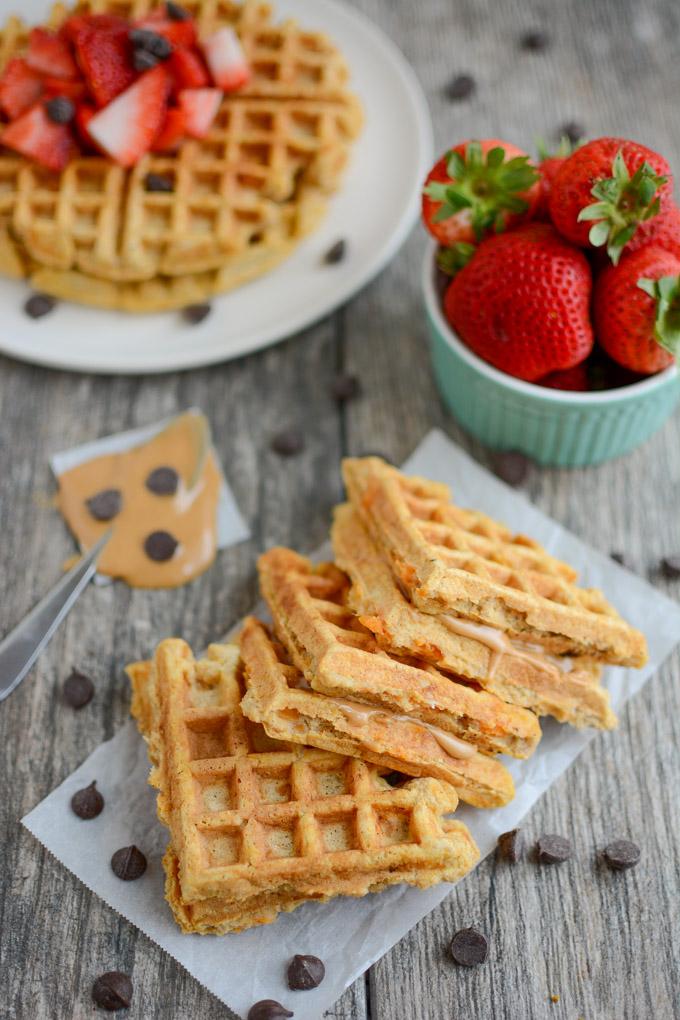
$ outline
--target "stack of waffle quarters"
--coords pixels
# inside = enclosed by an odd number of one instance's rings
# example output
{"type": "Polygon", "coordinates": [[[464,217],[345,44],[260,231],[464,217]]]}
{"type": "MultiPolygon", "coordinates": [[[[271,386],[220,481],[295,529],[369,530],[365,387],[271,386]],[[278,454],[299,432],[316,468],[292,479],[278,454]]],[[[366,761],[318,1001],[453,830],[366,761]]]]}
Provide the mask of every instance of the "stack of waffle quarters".
{"type": "MultiPolygon", "coordinates": [[[[182,5],[192,14],[203,37],[226,25],[236,30],[251,69],[251,80],[241,91],[226,96],[207,138],[184,142],[175,155],[146,155],[133,170],[124,170],[107,158],[79,157],[58,175],[0,149],[0,273],[17,278],[28,277],[35,289],[65,300],[139,313],[184,307],[233,288],[274,268],[321,221],[329,196],[339,187],[352,144],[363,124],[360,104],[348,88],[349,71],[340,53],[323,33],[307,31],[291,21],[275,23],[269,6],[256,0],[187,0],[182,5]],[[149,173],[171,178],[173,192],[150,192],[144,184],[149,173]]],[[[71,13],[110,13],[138,19],[159,5],[156,0],[81,0],[71,9],[57,3],[47,23],[57,29],[71,13]]],[[[11,17],[0,32],[0,70],[27,47],[28,28],[18,17],[11,17]]]]}

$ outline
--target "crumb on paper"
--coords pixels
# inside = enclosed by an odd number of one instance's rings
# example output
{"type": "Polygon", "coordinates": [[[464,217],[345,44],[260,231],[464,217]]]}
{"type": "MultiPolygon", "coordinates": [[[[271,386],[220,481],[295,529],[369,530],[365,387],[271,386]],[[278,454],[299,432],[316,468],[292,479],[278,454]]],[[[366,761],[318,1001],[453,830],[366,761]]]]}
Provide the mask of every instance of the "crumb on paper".
{"type": "Polygon", "coordinates": [[[551,994],[550,999],[551,1003],[555,1004],[559,1002],[561,997],[557,994],[551,994]]]}

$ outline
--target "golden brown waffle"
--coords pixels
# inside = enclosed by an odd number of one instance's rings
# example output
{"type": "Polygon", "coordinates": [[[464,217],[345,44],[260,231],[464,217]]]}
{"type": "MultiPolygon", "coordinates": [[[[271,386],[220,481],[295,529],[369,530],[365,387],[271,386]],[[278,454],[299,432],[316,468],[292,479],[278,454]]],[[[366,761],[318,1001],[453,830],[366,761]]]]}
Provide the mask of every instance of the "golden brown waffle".
{"type": "Polygon", "coordinates": [[[418,657],[437,666],[440,670],[477,681],[483,688],[507,702],[528,708],[540,715],[549,715],[580,728],[587,726],[609,729],[616,725],[616,718],[610,707],[608,692],[601,685],[602,666],[586,658],[561,658],[547,655],[539,646],[532,647],[509,638],[502,632],[479,623],[445,614],[437,616],[420,612],[401,592],[389,568],[352,505],[346,504],[335,508],[332,539],[336,562],[350,577],[352,585],[348,594],[348,603],[363,625],[373,633],[381,647],[397,655],[418,657]]]}
{"type": "Polygon", "coordinates": [[[350,700],[318,693],[309,686],[300,670],[292,664],[284,646],[272,638],[262,623],[250,617],[245,621],[240,638],[247,689],[242,708],[247,717],[262,724],[270,736],[364,759],[407,775],[433,776],[453,784],[461,799],[477,807],[490,808],[508,803],[514,796],[512,777],[506,768],[494,758],[475,752],[468,758],[455,757],[445,752],[435,735],[436,730],[412,719],[350,700]]]}
{"type": "MultiPolygon", "coordinates": [[[[339,186],[351,143],[361,129],[362,115],[358,100],[344,88],[348,73],[341,56],[324,36],[299,29],[291,23],[275,26],[267,6],[247,0],[243,5],[206,0],[188,4],[204,33],[225,24],[233,25],[253,59],[253,79],[239,94],[226,97],[207,138],[185,142],[175,156],[148,155],[130,172],[101,157],[84,157],[73,161],[60,176],[7,153],[0,155],[0,230],[8,231],[20,247],[21,260],[54,271],[44,277],[50,291],[79,300],[86,295],[87,281],[63,274],[73,273],[119,283],[154,280],[151,296],[129,288],[118,297],[112,288],[100,287],[90,303],[129,310],[155,310],[176,305],[176,297],[160,297],[159,292],[174,289],[161,278],[191,274],[193,291],[202,290],[204,296],[223,291],[268,270],[288,253],[311,225],[302,206],[314,204],[314,227],[322,215],[326,197],[339,186]],[[149,172],[173,177],[173,193],[147,192],[144,181],[149,172]],[[199,275],[224,269],[227,281],[199,275]]],[[[92,0],[75,6],[79,12],[113,12],[136,18],[159,5],[149,1],[92,0]]],[[[0,52],[3,62],[23,50],[27,29],[13,17],[0,34],[0,52]]],[[[50,22],[57,27],[70,11],[57,5],[50,22]]]]}
{"type": "Polygon", "coordinates": [[[170,639],[159,644],[153,663],[137,663],[128,669],[134,692],[132,710],[147,740],[153,768],[150,782],[159,788],[158,813],[171,831],[171,846],[164,861],[167,877],[166,892],[179,924],[187,931],[226,932],[273,920],[281,910],[290,910],[307,899],[325,899],[337,894],[358,895],[405,880],[423,886],[463,876],[480,855],[464,825],[443,817],[456,808],[457,797],[452,787],[433,780],[415,780],[398,789],[390,787],[377,770],[360,761],[271,740],[261,727],[246,720],[239,707],[243,691],[235,646],[211,646],[207,658],[196,662],[185,642],[170,639]]]}
{"type": "Polygon", "coordinates": [[[430,614],[452,614],[487,624],[520,639],[536,643],[557,654],[572,653],[623,665],[642,666],[647,656],[645,637],[623,620],[599,590],[577,587],[573,568],[550,556],[538,543],[521,535],[515,535],[482,513],[460,509],[450,502],[448,487],[405,476],[379,458],[345,459],[343,470],[348,494],[392,569],[395,579],[416,607],[430,614]]]}

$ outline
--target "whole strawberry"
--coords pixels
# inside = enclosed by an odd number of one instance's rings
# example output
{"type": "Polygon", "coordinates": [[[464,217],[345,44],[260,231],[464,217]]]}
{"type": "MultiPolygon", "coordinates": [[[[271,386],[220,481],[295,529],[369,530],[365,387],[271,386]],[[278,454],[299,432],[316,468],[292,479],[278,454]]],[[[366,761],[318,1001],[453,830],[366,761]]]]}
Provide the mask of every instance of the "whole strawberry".
{"type": "Polygon", "coordinates": [[[431,234],[445,246],[477,242],[493,231],[500,232],[531,216],[540,194],[539,173],[530,164],[528,154],[510,143],[494,139],[479,141],[466,141],[456,146],[438,161],[429,173],[423,190],[422,215],[424,224],[431,234]]]}
{"type": "Polygon", "coordinates": [[[504,372],[527,381],[536,381],[553,372],[573,367],[585,359],[593,347],[593,334],[589,316],[589,306],[592,284],[590,268],[583,253],[566,242],[549,223],[532,223],[483,241],[470,261],[456,276],[446,292],[444,306],[446,316],[463,341],[479,356],[504,372]]]}
{"type": "Polygon", "coordinates": [[[602,347],[616,362],[633,371],[644,374],[653,374],[666,368],[680,351],[680,258],[657,245],[651,244],[623,258],[618,266],[610,266],[599,275],[594,294],[594,318],[597,336],[602,347]]]}
{"type": "Polygon", "coordinates": [[[680,210],[674,204],[666,207],[654,220],[654,233],[651,242],[654,246],[661,247],[680,258],[680,210]]]}
{"type": "Polygon", "coordinates": [[[542,141],[538,146],[538,154],[539,158],[538,169],[540,176],[540,196],[533,215],[538,219],[549,219],[549,201],[553,182],[559,170],[570,155],[574,152],[576,148],[584,144],[583,140],[573,144],[568,137],[563,136],[555,150],[551,152],[542,141]]]}
{"type": "Polygon", "coordinates": [[[585,144],[566,160],[559,170],[552,184],[549,208],[553,223],[565,238],[583,247],[605,247],[612,262],[617,263],[624,249],[628,252],[636,250],[653,237],[656,218],[672,204],[672,177],[668,162],[654,151],[634,142],[616,138],[601,138],[585,144]]]}

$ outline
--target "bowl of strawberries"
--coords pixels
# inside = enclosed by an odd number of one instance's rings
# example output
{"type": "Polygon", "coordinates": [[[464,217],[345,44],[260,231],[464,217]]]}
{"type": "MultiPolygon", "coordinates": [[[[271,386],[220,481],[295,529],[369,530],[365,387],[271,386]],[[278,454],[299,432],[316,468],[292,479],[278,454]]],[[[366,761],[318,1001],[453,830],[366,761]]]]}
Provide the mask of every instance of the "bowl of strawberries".
{"type": "Polygon", "coordinates": [[[680,398],[680,379],[675,360],[680,351],[680,211],[673,201],[671,168],[663,157],[640,144],[621,138],[600,138],[534,161],[515,145],[495,139],[463,142],[449,150],[433,167],[425,183],[422,200],[423,223],[434,238],[426,253],[422,280],[436,380],[446,404],[465,429],[494,449],[521,451],[540,463],[565,466],[594,464],[624,454],[650,437],[670,415],[680,398]]]}

